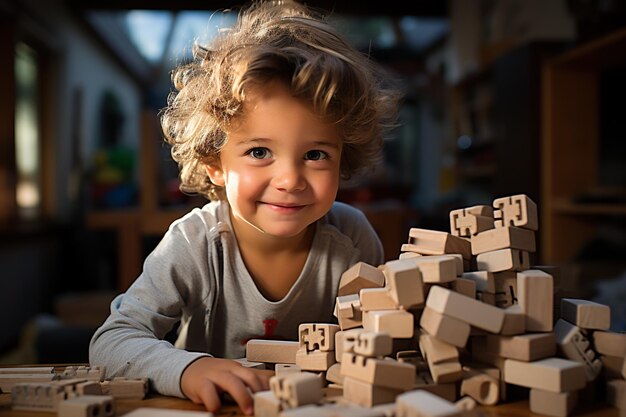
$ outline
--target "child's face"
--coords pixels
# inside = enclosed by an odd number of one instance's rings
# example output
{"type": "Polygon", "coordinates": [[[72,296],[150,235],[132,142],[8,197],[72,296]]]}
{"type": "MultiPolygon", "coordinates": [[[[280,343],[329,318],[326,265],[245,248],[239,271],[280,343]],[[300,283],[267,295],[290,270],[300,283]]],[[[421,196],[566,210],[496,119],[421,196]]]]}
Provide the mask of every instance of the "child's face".
{"type": "Polygon", "coordinates": [[[335,199],[339,184],[342,141],[339,131],[334,125],[320,121],[309,105],[291,96],[286,86],[276,81],[248,93],[243,116],[228,133],[228,139],[220,154],[220,165],[206,167],[214,184],[224,186],[236,229],[255,232],[260,231],[276,237],[294,237],[306,232],[307,227],[329,211],[335,199]]]}

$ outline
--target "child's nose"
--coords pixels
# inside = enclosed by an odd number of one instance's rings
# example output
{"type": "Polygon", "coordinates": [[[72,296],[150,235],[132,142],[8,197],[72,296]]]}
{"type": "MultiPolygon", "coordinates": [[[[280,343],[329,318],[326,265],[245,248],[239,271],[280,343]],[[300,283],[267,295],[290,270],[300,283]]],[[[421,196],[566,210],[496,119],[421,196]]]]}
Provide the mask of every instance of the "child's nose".
{"type": "Polygon", "coordinates": [[[272,185],[279,190],[290,192],[299,191],[303,190],[306,186],[306,182],[300,168],[292,164],[284,164],[279,167],[274,176],[272,181],[272,185]]]}

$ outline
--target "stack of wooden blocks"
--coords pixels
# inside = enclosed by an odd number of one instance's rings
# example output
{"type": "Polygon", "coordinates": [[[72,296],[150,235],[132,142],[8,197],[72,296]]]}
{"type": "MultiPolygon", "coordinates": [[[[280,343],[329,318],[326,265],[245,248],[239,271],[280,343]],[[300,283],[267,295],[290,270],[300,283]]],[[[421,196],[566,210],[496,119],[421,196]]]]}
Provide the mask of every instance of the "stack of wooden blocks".
{"type": "Polygon", "coordinates": [[[524,194],[495,199],[491,206],[475,206],[450,212],[451,233],[413,228],[399,258],[379,266],[357,263],[342,275],[335,308],[339,328],[331,324],[302,324],[298,342],[250,341],[247,360],[277,366],[271,390],[254,395],[256,416],[443,416],[462,415],[477,404],[494,405],[507,399],[507,386],[515,385],[529,389],[530,411],[551,416],[568,416],[574,411],[579,393],[587,398],[601,379],[607,378],[608,402],[626,413],[626,334],[609,331],[610,308],[585,300],[557,298],[558,268],[550,266],[530,266],[531,253],[535,251],[535,233],[538,229],[537,205],[524,194]],[[276,360],[274,350],[283,343],[295,354],[276,360]],[[278,372],[288,365],[294,373],[278,372]],[[560,318],[554,315],[560,305],[560,318]],[[316,394],[304,398],[304,392],[316,394]]]}
{"type": "Polygon", "coordinates": [[[114,399],[144,399],[148,389],[148,382],[147,378],[130,379],[124,378],[104,379],[104,368],[99,366],[67,366],[60,372],[55,372],[54,367],[40,367],[16,368],[0,368],[0,386],[3,391],[11,392],[13,409],[44,412],[54,412],[63,417],[109,417],[115,415],[115,406],[114,399]]]}

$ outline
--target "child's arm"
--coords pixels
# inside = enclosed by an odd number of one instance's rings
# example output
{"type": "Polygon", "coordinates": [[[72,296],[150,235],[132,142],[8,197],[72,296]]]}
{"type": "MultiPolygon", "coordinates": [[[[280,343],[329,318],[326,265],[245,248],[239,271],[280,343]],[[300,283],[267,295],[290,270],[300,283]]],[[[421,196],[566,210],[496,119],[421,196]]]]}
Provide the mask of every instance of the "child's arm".
{"type": "Polygon", "coordinates": [[[211,413],[216,411],[222,406],[219,397],[219,392],[228,392],[244,413],[249,415],[253,413],[253,399],[250,393],[269,389],[269,378],[274,374],[272,371],[258,370],[247,368],[232,360],[206,357],[195,361],[186,368],[181,378],[181,388],[184,394],[195,403],[204,405],[211,413]]]}

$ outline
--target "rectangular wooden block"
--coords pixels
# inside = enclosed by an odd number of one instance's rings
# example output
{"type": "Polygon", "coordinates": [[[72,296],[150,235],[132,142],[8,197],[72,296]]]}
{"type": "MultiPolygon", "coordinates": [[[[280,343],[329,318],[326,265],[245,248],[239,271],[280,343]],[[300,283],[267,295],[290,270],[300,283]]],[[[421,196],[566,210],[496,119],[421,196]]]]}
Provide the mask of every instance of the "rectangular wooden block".
{"type": "Polygon", "coordinates": [[[435,364],[452,361],[459,361],[459,353],[457,348],[426,333],[421,333],[419,337],[419,346],[423,356],[428,359],[430,364],[435,364]]]}
{"type": "Polygon", "coordinates": [[[529,397],[529,408],[534,413],[557,417],[564,417],[568,416],[574,411],[578,398],[577,391],[573,391],[558,393],[535,389],[531,389],[529,397]]]}
{"type": "Polygon", "coordinates": [[[413,337],[414,331],[414,316],[409,312],[402,310],[380,310],[376,311],[363,312],[363,329],[370,331],[387,333],[393,338],[409,338],[413,337]]]}
{"type": "Polygon", "coordinates": [[[605,330],[609,330],[611,319],[611,312],[609,307],[595,302],[581,299],[563,298],[561,301],[561,317],[571,323],[582,329],[605,330]]]}
{"type": "Polygon", "coordinates": [[[473,255],[478,255],[487,252],[510,248],[528,252],[535,252],[536,248],[535,239],[535,234],[533,231],[516,227],[505,227],[501,228],[497,228],[485,231],[471,237],[471,250],[473,255]]]}
{"type": "Polygon", "coordinates": [[[426,305],[438,312],[452,317],[465,322],[473,326],[489,331],[493,333],[497,333],[501,330],[504,319],[504,312],[500,309],[462,295],[441,287],[435,286],[430,289],[426,305]]]}
{"type": "Polygon", "coordinates": [[[602,364],[595,352],[591,347],[589,341],[579,328],[566,320],[559,319],[555,325],[554,332],[561,355],[567,358],[582,363],[585,367],[586,374],[588,382],[594,380],[599,374],[602,368],[602,364]]]}
{"type": "Polygon", "coordinates": [[[615,379],[607,382],[607,403],[611,405],[616,408],[620,409],[621,411],[626,410],[626,381],[621,379],[615,379]]]}
{"type": "Polygon", "coordinates": [[[470,334],[471,326],[465,322],[440,313],[427,306],[423,311],[420,320],[420,324],[423,329],[431,335],[454,346],[462,348],[466,345],[470,334]]]}
{"type": "Polygon", "coordinates": [[[207,412],[201,411],[181,410],[167,409],[152,407],[140,407],[128,413],[124,414],[124,417],[214,417],[214,414],[207,412]]]}
{"type": "Polygon", "coordinates": [[[393,340],[389,334],[380,332],[361,331],[356,337],[353,349],[354,353],[361,356],[370,357],[386,356],[392,353],[393,349],[393,340]]]}
{"type": "Polygon", "coordinates": [[[336,297],[336,301],[333,315],[337,317],[340,330],[346,330],[362,326],[362,313],[359,296],[358,294],[349,294],[351,295],[340,296],[336,297]]]}
{"type": "Polygon", "coordinates": [[[504,380],[508,383],[525,387],[532,388],[554,392],[564,392],[576,390],[584,388],[587,382],[585,374],[585,369],[583,365],[574,361],[558,358],[548,358],[533,362],[524,362],[511,359],[506,359],[504,363],[504,380]]]}
{"type": "Polygon", "coordinates": [[[343,394],[344,399],[354,404],[364,407],[372,407],[376,405],[394,402],[398,394],[402,393],[402,390],[377,386],[371,384],[354,378],[346,377],[344,379],[343,394]]]}
{"type": "Polygon", "coordinates": [[[299,348],[299,341],[282,341],[274,340],[252,339],[246,343],[246,359],[253,362],[274,363],[279,363],[296,364],[296,354],[299,348]]]}
{"type": "Polygon", "coordinates": [[[493,272],[483,271],[470,271],[464,273],[463,276],[464,279],[468,279],[474,281],[476,285],[476,292],[485,292],[495,294],[496,290],[495,280],[493,272]]]}
{"type": "Polygon", "coordinates": [[[490,271],[491,272],[514,271],[521,271],[529,269],[529,265],[530,265],[528,252],[509,248],[478,254],[476,258],[477,266],[478,270],[490,271]]]}
{"type": "Polygon", "coordinates": [[[338,296],[343,296],[353,294],[358,294],[362,288],[372,288],[383,287],[385,283],[383,273],[376,267],[363,262],[357,262],[357,263],[344,272],[341,277],[338,292],[338,296]]]}
{"type": "Polygon", "coordinates": [[[470,298],[476,298],[476,283],[472,280],[460,277],[456,277],[458,278],[452,283],[452,289],[457,292],[470,298]]]}
{"type": "Polygon", "coordinates": [[[113,417],[115,414],[115,404],[112,396],[96,395],[85,395],[61,401],[58,406],[58,415],[65,417],[113,417]]]}
{"type": "Polygon", "coordinates": [[[596,352],[602,355],[622,357],[626,357],[626,333],[621,333],[605,331],[597,331],[593,333],[593,342],[596,352]]]}
{"type": "Polygon", "coordinates": [[[518,302],[526,316],[526,330],[530,332],[545,332],[552,331],[553,327],[553,280],[551,275],[539,270],[529,270],[517,273],[517,280],[518,302]]]}
{"type": "Polygon", "coordinates": [[[471,259],[471,248],[469,242],[459,237],[446,232],[415,228],[409,229],[409,244],[415,246],[417,250],[412,250],[425,255],[461,254],[464,259],[471,259]]]}
{"type": "Polygon", "coordinates": [[[415,383],[416,368],[413,365],[392,360],[384,359],[369,358],[349,353],[344,353],[341,364],[341,374],[346,378],[353,378],[380,387],[391,388],[404,391],[411,389],[415,383]]]}
{"type": "Polygon", "coordinates": [[[280,401],[282,408],[295,408],[310,404],[318,403],[322,397],[322,381],[320,377],[314,374],[306,372],[289,374],[282,376],[275,376],[271,377],[269,383],[271,391],[280,401]]]}
{"type": "Polygon", "coordinates": [[[505,316],[502,328],[500,334],[507,336],[521,334],[525,333],[526,317],[519,305],[511,305],[511,306],[504,308],[505,316]]]}
{"type": "Polygon", "coordinates": [[[397,309],[399,307],[395,301],[391,296],[387,288],[364,288],[359,293],[360,302],[362,311],[383,310],[397,309]]]}
{"type": "Polygon", "coordinates": [[[335,357],[337,362],[340,362],[343,352],[347,352],[352,353],[356,339],[361,331],[365,330],[361,328],[340,331],[335,334],[335,357]]]}
{"type": "Polygon", "coordinates": [[[527,362],[554,356],[556,353],[556,343],[554,333],[529,333],[513,336],[486,335],[486,347],[489,352],[503,357],[527,362]]]}
{"type": "Polygon", "coordinates": [[[35,366],[31,367],[16,367],[0,368],[0,374],[28,374],[32,375],[41,374],[50,374],[54,373],[54,367],[44,366],[41,367],[35,366]]]}
{"type": "Polygon", "coordinates": [[[300,348],[296,353],[295,364],[305,371],[326,371],[331,365],[335,363],[335,355],[334,351],[321,351],[317,350],[311,351],[307,351],[306,348],[300,348]]]}
{"type": "Polygon", "coordinates": [[[41,373],[35,374],[28,374],[21,373],[17,374],[0,374],[0,389],[4,392],[10,392],[13,387],[17,384],[22,383],[29,383],[50,382],[54,380],[55,376],[54,374],[41,373]]]}
{"type": "Polygon", "coordinates": [[[411,259],[411,261],[415,263],[421,271],[422,279],[423,283],[438,283],[453,282],[457,277],[459,265],[460,265],[462,275],[462,256],[455,257],[452,255],[441,255],[439,256],[423,256],[411,259]]]}
{"type": "Polygon", "coordinates": [[[266,391],[259,391],[253,394],[254,413],[255,417],[277,417],[281,410],[281,402],[274,394],[270,389],[266,391]]]}
{"type": "Polygon", "coordinates": [[[405,309],[408,309],[422,305],[424,300],[422,273],[413,260],[395,260],[384,263],[383,273],[386,279],[387,287],[390,295],[397,305],[405,309]]]}

